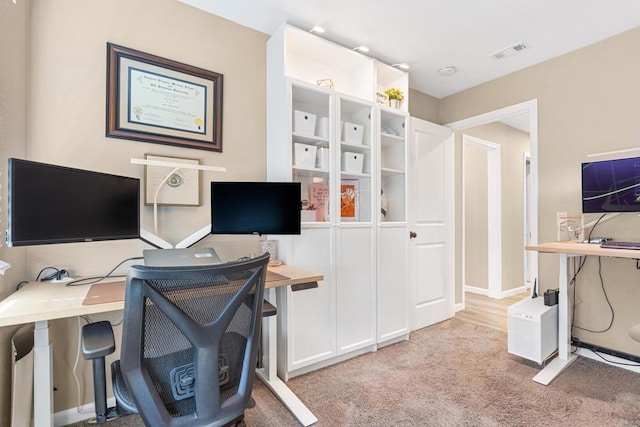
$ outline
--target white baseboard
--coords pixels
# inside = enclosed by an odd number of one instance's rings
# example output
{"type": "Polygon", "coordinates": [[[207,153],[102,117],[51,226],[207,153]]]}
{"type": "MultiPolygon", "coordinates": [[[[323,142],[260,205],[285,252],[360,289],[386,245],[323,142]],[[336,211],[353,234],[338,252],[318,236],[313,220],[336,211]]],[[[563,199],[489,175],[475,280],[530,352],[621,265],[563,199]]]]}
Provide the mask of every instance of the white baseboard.
{"type": "MultiPolygon", "coordinates": [[[[519,287],[500,292],[496,299],[500,299],[509,297],[523,292],[528,289],[524,286],[519,287]]],[[[464,291],[471,293],[485,296],[489,297],[489,290],[485,288],[481,288],[468,285],[464,286],[464,291]]]]}
{"type": "Polygon", "coordinates": [[[463,303],[462,303],[455,304],[455,308],[454,306],[455,312],[461,311],[465,309],[465,304],[463,303]]]}
{"type": "Polygon", "coordinates": [[[463,288],[464,292],[468,292],[471,293],[485,296],[489,296],[489,290],[485,288],[481,288],[473,286],[465,285],[463,288]]]}
{"type": "Polygon", "coordinates": [[[339,363],[343,362],[349,359],[359,356],[363,354],[369,353],[377,351],[377,345],[371,345],[364,348],[356,350],[346,354],[328,359],[293,371],[287,372],[285,382],[295,377],[323,368],[339,363]]]}
{"type": "MultiPolygon", "coordinates": [[[[71,408],[54,414],[54,427],[60,427],[90,419],[95,417],[94,402],[79,407],[71,408]]],[[[115,398],[112,397],[107,400],[107,407],[114,407],[116,403],[115,398]]]]}
{"type": "Polygon", "coordinates": [[[519,294],[525,292],[528,288],[525,286],[521,286],[516,288],[511,289],[501,292],[501,294],[500,298],[504,298],[519,294]]]}

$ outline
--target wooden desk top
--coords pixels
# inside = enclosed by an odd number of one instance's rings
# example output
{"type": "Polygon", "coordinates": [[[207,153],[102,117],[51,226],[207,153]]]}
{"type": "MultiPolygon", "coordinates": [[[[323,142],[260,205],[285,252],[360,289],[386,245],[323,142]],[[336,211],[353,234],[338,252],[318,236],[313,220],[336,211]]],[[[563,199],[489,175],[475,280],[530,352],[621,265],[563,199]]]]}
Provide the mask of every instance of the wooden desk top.
{"type": "Polygon", "coordinates": [[[321,274],[312,273],[289,265],[282,265],[275,267],[268,267],[269,272],[270,271],[286,277],[286,280],[275,280],[266,282],[266,289],[312,282],[316,282],[324,280],[324,276],[321,274]]]}
{"type": "Polygon", "coordinates": [[[531,251],[535,251],[545,253],[563,253],[575,255],[587,255],[636,259],[640,259],[640,250],[619,249],[601,248],[599,244],[582,243],[574,242],[549,242],[547,243],[540,244],[533,246],[526,246],[525,249],[531,251]]]}
{"type": "MultiPolygon", "coordinates": [[[[66,286],[65,283],[33,282],[25,285],[8,297],[0,302],[0,327],[29,323],[38,321],[58,319],[120,310],[124,308],[124,297],[116,301],[86,305],[82,303],[93,285],[79,286],[66,286]]],[[[289,265],[283,265],[276,267],[269,267],[270,271],[286,277],[266,282],[266,288],[272,288],[319,281],[324,280],[322,275],[308,272],[289,265]]],[[[124,282],[122,278],[108,278],[99,283],[105,285],[109,283],[120,287],[123,296],[124,282]]]]}

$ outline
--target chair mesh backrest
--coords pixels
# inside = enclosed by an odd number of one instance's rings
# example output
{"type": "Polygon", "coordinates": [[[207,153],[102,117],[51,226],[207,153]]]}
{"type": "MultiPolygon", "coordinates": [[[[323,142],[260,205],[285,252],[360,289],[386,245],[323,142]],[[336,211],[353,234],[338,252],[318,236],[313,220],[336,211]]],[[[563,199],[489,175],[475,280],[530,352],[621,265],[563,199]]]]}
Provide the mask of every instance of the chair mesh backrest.
{"type": "Polygon", "coordinates": [[[244,262],[208,267],[175,268],[158,268],[132,267],[128,276],[121,362],[121,369],[137,407],[146,423],[153,424],[160,422],[145,415],[145,401],[151,400],[164,405],[163,423],[179,422],[178,417],[205,422],[207,418],[220,416],[232,419],[241,414],[250,396],[256,360],[256,351],[259,335],[267,256],[244,262]],[[139,391],[151,387],[152,391],[139,391]]]}

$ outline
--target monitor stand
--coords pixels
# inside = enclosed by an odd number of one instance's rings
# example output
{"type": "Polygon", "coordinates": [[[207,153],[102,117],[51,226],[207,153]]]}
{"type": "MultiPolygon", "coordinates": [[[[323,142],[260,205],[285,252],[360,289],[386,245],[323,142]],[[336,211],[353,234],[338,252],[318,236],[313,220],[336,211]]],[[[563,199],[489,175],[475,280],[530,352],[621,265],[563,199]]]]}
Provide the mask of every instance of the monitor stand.
{"type": "Polygon", "coordinates": [[[207,224],[206,226],[198,230],[175,245],[175,248],[186,248],[190,247],[206,237],[211,233],[211,224],[207,224]]]}
{"type": "Polygon", "coordinates": [[[173,248],[173,245],[166,241],[162,239],[158,236],[144,229],[140,229],[140,239],[145,242],[159,249],[169,249],[173,248]]]}

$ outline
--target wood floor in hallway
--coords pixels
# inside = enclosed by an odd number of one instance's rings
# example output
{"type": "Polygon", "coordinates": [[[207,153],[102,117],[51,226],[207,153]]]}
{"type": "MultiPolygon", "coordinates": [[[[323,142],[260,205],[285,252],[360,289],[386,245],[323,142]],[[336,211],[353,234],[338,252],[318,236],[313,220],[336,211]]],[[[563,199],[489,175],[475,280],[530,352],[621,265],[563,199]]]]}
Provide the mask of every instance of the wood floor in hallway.
{"type": "Polygon", "coordinates": [[[474,293],[466,292],[465,297],[465,309],[460,311],[456,312],[455,317],[466,321],[485,326],[498,330],[507,331],[507,310],[509,306],[521,300],[530,296],[529,291],[524,292],[502,299],[496,299],[474,293]]]}

